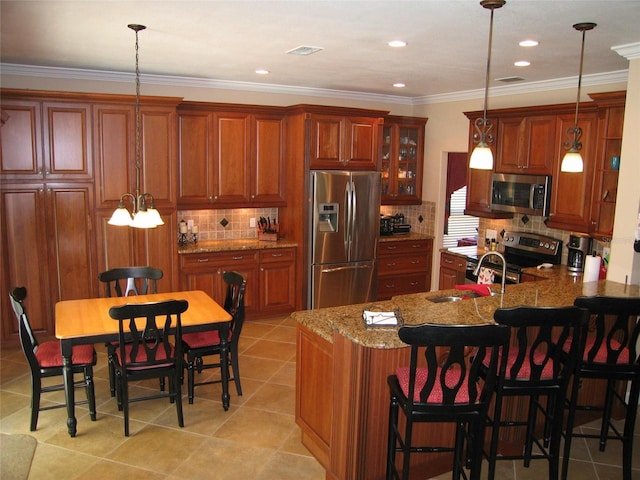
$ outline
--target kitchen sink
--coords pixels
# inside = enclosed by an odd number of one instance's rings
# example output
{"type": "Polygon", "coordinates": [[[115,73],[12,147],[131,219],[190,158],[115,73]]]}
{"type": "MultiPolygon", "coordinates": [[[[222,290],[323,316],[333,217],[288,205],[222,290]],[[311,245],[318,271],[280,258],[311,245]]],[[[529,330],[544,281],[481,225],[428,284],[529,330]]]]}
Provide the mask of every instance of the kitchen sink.
{"type": "MultiPolygon", "coordinates": [[[[463,291],[459,296],[453,295],[449,296],[445,296],[431,297],[426,299],[432,302],[437,303],[458,302],[466,299],[482,297],[486,295],[482,295],[472,291],[463,291]]],[[[495,296],[499,292],[491,292],[491,294],[486,296],[495,296]]]]}

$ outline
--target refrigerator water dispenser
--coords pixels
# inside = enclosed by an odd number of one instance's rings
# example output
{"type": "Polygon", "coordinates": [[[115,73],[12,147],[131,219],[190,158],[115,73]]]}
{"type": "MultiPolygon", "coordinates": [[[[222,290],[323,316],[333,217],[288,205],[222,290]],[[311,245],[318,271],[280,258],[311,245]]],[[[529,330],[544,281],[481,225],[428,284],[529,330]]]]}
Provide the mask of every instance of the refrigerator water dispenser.
{"type": "Polygon", "coordinates": [[[338,232],[338,219],[339,207],[338,203],[318,203],[318,230],[321,232],[338,232]]]}

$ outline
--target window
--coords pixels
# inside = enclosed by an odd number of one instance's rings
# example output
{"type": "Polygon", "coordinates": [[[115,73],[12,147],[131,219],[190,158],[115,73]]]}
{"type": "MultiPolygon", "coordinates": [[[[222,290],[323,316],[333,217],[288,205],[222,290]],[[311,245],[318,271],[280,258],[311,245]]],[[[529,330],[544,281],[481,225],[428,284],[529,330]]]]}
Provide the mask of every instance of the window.
{"type": "Polygon", "coordinates": [[[466,243],[472,244],[470,239],[477,240],[477,231],[479,223],[479,218],[472,216],[464,215],[464,211],[466,203],[466,185],[452,192],[449,200],[450,210],[447,225],[447,233],[443,238],[443,248],[457,247],[459,239],[466,243]]]}

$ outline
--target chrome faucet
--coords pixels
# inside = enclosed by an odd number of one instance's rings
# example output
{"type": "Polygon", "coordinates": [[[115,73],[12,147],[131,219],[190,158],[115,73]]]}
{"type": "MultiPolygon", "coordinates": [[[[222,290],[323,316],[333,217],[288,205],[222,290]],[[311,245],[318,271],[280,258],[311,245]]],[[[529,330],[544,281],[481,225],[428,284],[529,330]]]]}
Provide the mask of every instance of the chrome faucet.
{"type": "Polygon", "coordinates": [[[490,251],[483,254],[480,258],[476,267],[474,271],[474,275],[478,276],[481,267],[485,258],[492,255],[498,256],[502,261],[502,266],[501,289],[501,294],[505,294],[506,270],[507,266],[505,257],[502,253],[495,251],[490,251]]]}

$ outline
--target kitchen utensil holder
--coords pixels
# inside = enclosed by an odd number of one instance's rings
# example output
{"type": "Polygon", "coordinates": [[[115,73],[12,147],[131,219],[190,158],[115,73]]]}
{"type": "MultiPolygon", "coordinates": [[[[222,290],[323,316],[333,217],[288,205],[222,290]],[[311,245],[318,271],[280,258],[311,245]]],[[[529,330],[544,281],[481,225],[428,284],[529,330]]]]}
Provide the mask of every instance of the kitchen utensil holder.
{"type": "Polygon", "coordinates": [[[258,241],[278,241],[279,224],[272,224],[269,230],[263,232],[259,227],[257,227],[258,241]]]}

